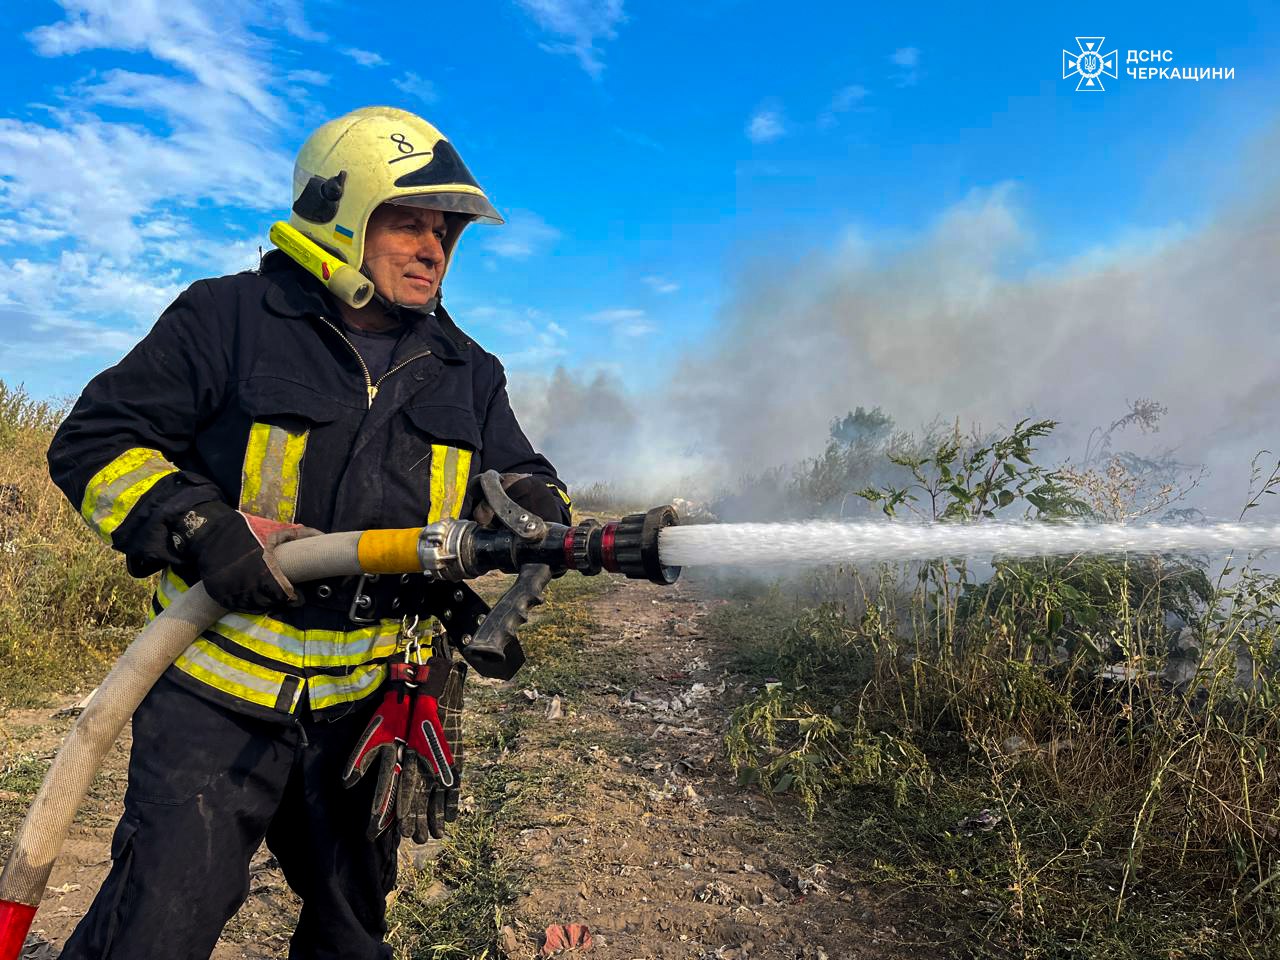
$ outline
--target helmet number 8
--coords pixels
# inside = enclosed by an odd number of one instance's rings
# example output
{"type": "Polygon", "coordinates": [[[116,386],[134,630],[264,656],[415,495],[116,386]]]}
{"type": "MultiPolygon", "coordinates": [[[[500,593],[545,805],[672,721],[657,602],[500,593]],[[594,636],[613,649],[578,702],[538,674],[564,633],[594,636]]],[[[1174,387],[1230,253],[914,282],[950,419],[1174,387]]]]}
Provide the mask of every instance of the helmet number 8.
{"type": "Polygon", "coordinates": [[[398,149],[401,154],[411,154],[414,150],[412,143],[408,142],[406,136],[402,133],[397,132],[390,135],[389,139],[396,143],[398,149]]]}

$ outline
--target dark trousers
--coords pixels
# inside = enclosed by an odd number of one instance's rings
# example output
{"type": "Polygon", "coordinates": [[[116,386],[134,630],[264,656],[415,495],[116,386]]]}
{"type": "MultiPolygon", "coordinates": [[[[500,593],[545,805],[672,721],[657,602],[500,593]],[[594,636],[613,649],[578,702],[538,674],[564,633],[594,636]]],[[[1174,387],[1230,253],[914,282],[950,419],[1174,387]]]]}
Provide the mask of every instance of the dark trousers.
{"type": "Polygon", "coordinates": [[[341,769],[379,698],[336,721],[309,718],[283,724],[246,717],[191,693],[170,679],[161,679],[135,713],[125,810],[112,841],[113,866],[91,907],[66,944],[62,960],[207,960],[224,926],[249,895],[249,861],[264,839],[303,905],[290,948],[289,960],[390,960],[392,952],[385,944],[385,896],[395,884],[397,839],[392,829],[373,842],[366,838],[374,776],[347,791],[341,784],[341,769]]]}

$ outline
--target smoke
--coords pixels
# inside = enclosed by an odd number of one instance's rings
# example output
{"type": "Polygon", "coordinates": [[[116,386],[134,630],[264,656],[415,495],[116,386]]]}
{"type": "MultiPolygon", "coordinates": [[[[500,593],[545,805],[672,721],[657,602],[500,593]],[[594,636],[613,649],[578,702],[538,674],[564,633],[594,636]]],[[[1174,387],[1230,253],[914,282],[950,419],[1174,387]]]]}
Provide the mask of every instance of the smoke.
{"type": "Polygon", "coordinates": [[[1036,266],[1037,237],[1009,184],[975,191],[915,237],[890,245],[853,229],[822,253],[739,280],[714,334],[677,361],[669,379],[650,395],[630,393],[606,373],[581,378],[559,370],[550,382],[517,384],[519,409],[541,395],[556,413],[554,422],[536,413],[529,421],[530,433],[573,484],[606,479],[666,496],[679,481],[694,482],[703,494],[740,477],[821,452],[832,419],[859,405],[881,407],[907,429],[941,418],[994,429],[1028,416],[1061,420],[1050,458],[1080,458],[1090,429],[1113,422],[1138,398],[1152,398],[1168,408],[1157,434],[1124,436],[1119,445],[1143,454],[1172,449],[1178,459],[1208,467],[1197,501],[1210,514],[1233,516],[1243,503],[1252,455],[1275,443],[1280,390],[1280,192],[1269,188],[1195,229],[1177,227],[1135,235],[1065,262],[1036,266]],[[761,289],[759,275],[776,277],[773,287],[761,289]]]}

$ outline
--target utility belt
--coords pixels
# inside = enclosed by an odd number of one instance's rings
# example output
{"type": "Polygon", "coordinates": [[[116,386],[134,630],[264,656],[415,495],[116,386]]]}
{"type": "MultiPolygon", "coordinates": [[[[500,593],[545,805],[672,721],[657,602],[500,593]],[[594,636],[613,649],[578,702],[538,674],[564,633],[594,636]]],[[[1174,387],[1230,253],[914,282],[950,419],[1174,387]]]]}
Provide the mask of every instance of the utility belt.
{"type": "Polygon", "coordinates": [[[387,619],[397,619],[420,612],[417,608],[421,584],[422,576],[413,574],[395,575],[366,574],[358,576],[337,577],[311,581],[296,586],[305,605],[343,613],[354,624],[366,624],[387,619]]]}
{"type": "MultiPolygon", "coordinates": [[[[237,710],[271,719],[292,716],[304,700],[315,712],[341,712],[379,692],[388,676],[387,663],[404,644],[397,636],[402,623],[435,618],[445,630],[432,641],[437,651],[450,657],[449,645],[464,650],[489,607],[464,584],[430,581],[418,573],[405,578],[395,575],[338,578],[298,585],[311,612],[246,614],[228,611],[179,656],[172,671],[178,681],[237,710]]],[[[188,588],[188,581],[171,568],[161,579],[152,605],[157,613],[188,588]]]]}
{"type": "Polygon", "coordinates": [[[339,577],[310,581],[297,587],[306,605],[341,612],[354,624],[363,625],[383,620],[417,616],[424,618],[433,616],[441,619],[454,645],[465,646],[490,609],[467,584],[427,579],[423,574],[365,574],[358,576],[339,577]]]}

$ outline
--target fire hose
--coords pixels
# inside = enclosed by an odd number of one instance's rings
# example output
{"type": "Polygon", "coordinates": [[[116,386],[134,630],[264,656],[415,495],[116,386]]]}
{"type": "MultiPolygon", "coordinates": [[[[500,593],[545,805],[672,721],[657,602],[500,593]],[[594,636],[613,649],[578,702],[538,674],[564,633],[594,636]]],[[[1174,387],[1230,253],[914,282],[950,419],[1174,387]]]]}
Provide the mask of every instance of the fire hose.
{"type": "MultiPolygon", "coordinates": [[[[661,584],[675,583],[681,569],[663,564],[658,549],[659,531],[679,523],[673,507],[663,506],[603,524],[588,519],[572,526],[547,522],[511,502],[502,489],[498,475],[491,471],[481,476],[481,488],[495,515],[495,526],[482,526],[473,521],[447,519],[419,528],[333,533],[282,544],[275,552],[283,573],[293,582],[338,576],[421,573],[429,580],[457,583],[494,571],[517,574],[516,580],[488,613],[479,618],[476,630],[456,641],[463,658],[482,675],[510,678],[523,660],[516,635],[554,574],[574,570],[589,576],[608,571],[661,584]]],[[[197,583],[152,620],[124,652],[75,723],[46,776],[20,828],[0,878],[0,960],[17,960],[70,825],[105,757],[147,692],[179,655],[205,630],[226,613],[197,583]]]]}

